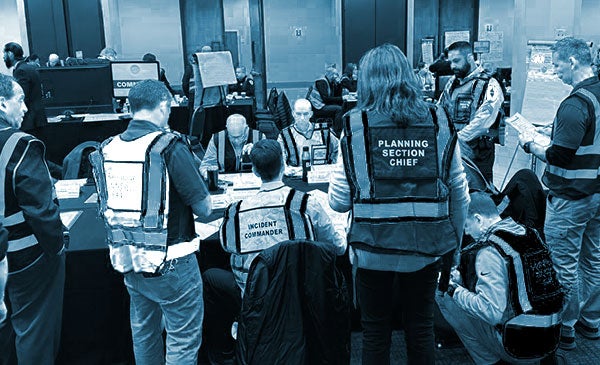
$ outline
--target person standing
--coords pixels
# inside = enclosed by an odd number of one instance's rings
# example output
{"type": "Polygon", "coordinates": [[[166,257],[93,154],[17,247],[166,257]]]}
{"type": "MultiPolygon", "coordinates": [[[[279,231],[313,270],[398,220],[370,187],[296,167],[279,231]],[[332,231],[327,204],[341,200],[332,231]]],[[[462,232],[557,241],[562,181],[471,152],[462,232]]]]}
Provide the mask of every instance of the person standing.
{"type": "Polygon", "coordinates": [[[163,83],[157,80],[144,80],[132,87],[128,95],[133,116],[126,131],[103,142],[99,151],[90,154],[100,202],[100,209],[107,228],[111,263],[116,270],[124,274],[124,282],[130,296],[130,317],[136,364],[196,364],[202,337],[203,305],[202,296],[202,282],[195,254],[199,247],[199,239],[195,232],[193,213],[199,216],[208,216],[211,212],[211,200],[206,187],[202,181],[194,155],[181,135],[168,131],[171,95],[163,83]],[[163,323],[166,331],[166,357],[162,334],[163,323]]]}
{"type": "Polygon", "coordinates": [[[454,75],[447,83],[440,98],[439,103],[447,112],[451,121],[458,132],[458,141],[461,147],[462,154],[474,162],[489,183],[493,183],[493,166],[495,158],[495,148],[493,134],[490,130],[501,116],[500,112],[504,97],[499,83],[484,69],[476,64],[471,44],[463,41],[452,43],[448,48],[448,59],[454,75]]]}
{"type": "Polygon", "coordinates": [[[4,63],[8,69],[14,66],[13,75],[23,90],[25,97],[25,104],[28,110],[23,119],[21,126],[21,130],[26,131],[30,131],[36,128],[42,127],[47,124],[47,119],[42,101],[42,96],[40,76],[37,68],[25,61],[24,53],[21,45],[11,42],[4,45],[4,63]]]}
{"type": "MultiPolygon", "coordinates": [[[[163,82],[173,97],[175,94],[175,92],[171,86],[166,76],[166,73],[165,69],[161,67],[159,71],[159,81],[163,82]]],[[[147,53],[142,57],[142,61],[147,62],[157,62],[156,56],[151,53],[147,53]]]]}
{"type": "Polygon", "coordinates": [[[14,335],[16,354],[19,364],[53,364],[59,348],[65,275],[65,261],[63,227],[59,214],[58,202],[45,158],[45,146],[41,141],[19,130],[27,109],[23,90],[14,78],[0,74],[0,190],[0,212],[1,222],[8,232],[8,276],[5,301],[10,309],[7,320],[0,322],[0,363],[5,363],[11,355],[12,342],[6,340],[14,335]]]}
{"type": "Polygon", "coordinates": [[[585,41],[569,37],[558,41],[553,47],[553,64],[557,75],[565,84],[573,86],[570,95],[561,102],[552,126],[551,145],[541,146],[525,135],[519,136],[520,144],[525,152],[530,153],[547,163],[542,180],[549,189],[544,231],[558,278],[567,291],[567,298],[562,317],[561,349],[575,349],[575,331],[590,339],[599,339],[600,311],[600,173],[600,81],[591,68],[591,52],[585,41]]]}
{"type": "Polygon", "coordinates": [[[352,220],[348,235],[351,262],[356,271],[355,282],[363,329],[362,364],[389,364],[393,315],[396,311],[392,304],[393,282],[397,281],[403,294],[402,315],[404,322],[409,363],[433,364],[435,354],[433,327],[434,299],[441,258],[451,256],[460,244],[468,203],[467,186],[456,138],[442,108],[422,101],[421,87],[405,55],[394,45],[386,44],[370,50],[361,58],[358,88],[358,106],[346,119],[341,141],[340,156],[330,177],[329,202],[332,209],[342,213],[352,209],[352,220]]]}

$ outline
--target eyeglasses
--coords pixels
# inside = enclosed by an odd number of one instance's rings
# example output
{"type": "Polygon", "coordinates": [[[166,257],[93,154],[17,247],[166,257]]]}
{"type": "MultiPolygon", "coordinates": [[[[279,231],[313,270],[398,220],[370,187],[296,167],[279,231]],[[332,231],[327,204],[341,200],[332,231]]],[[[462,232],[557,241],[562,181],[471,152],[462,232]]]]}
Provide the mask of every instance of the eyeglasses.
{"type": "Polygon", "coordinates": [[[311,112],[294,112],[295,115],[300,116],[310,116],[311,112]]]}

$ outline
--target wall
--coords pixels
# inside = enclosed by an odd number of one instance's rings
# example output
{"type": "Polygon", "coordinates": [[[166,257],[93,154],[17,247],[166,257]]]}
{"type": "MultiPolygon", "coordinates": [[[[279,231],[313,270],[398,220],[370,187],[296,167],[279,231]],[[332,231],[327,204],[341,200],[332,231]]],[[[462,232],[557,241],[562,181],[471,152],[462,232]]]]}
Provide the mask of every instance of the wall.
{"type": "MultiPolygon", "coordinates": [[[[16,42],[22,45],[26,54],[29,54],[29,50],[26,30],[25,26],[24,5],[23,0],[2,0],[0,3],[0,47],[9,42],[16,42]]],[[[12,70],[7,70],[3,62],[0,62],[0,73],[12,75],[12,70]]]]}
{"type": "Polygon", "coordinates": [[[503,37],[501,59],[498,56],[491,60],[489,55],[483,54],[481,56],[482,62],[489,65],[490,69],[494,69],[498,67],[511,67],[513,61],[512,57],[513,49],[513,36],[515,5],[515,0],[479,0],[480,3],[478,25],[479,23],[478,39],[484,39],[487,32],[501,32],[503,37]],[[491,25],[491,30],[486,29],[486,25],[491,25]]]}
{"type": "Polygon", "coordinates": [[[251,39],[250,32],[250,25],[249,4],[249,0],[223,0],[223,10],[225,31],[237,31],[239,48],[240,65],[246,67],[248,72],[252,69],[251,39]]]}
{"type": "Polygon", "coordinates": [[[144,54],[149,52],[155,54],[162,68],[166,69],[166,76],[172,85],[180,85],[183,74],[183,48],[181,26],[181,18],[179,2],[170,0],[102,0],[106,46],[114,48],[117,52],[119,60],[140,60],[144,54]]]}
{"type": "Polygon", "coordinates": [[[326,63],[337,63],[338,69],[342,68],[341,43],[341,0],[263,0],[264,10],[265,44],[267,79],[268,88],[275,87],[304,88],[304,94],[309,84],[324,73],[324,67],[326,63]],[[296,30],[300,32],[296,37],[296,30]]]}

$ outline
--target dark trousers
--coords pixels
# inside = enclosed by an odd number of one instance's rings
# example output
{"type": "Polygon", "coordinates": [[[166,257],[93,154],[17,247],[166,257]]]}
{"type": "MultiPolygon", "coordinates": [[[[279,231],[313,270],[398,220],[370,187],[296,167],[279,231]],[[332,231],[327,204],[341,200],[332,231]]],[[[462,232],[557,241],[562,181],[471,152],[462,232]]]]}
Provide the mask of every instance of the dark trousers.
{"type": "Polygon", "coordinates": [[[435,351],[433,326],[434,322],[434,298],[439,266],[435,263],[415,272],[404,273],[358,269],[356,277],[357,294],[361,313],[361,322],[363,329],[363,342],[362,365],[385,365],[390,364],[390,354],[392,323],[396,309],[393,304],[394,290],[400,293],[401,310],[407,348],[408,364],[435,364],[435,351]]]}
{"type": "Polygon", "coordinates": [[[241,311],[242,300],[241,291],[232,272],[225,270],[216,268],[212,268],[203,272],[202,276],[204,283],[204,303],[205,307],[204,324],[204,341],[203,346],[210,359],[217,357],[221,354],[233,352],[234,347],[234,341],[231,334],[231,327],[234,321],[236,321],[241,311]]]}
{"type": "Polygon", "coordinates": [[[484,136],[476,139],[467,143],[472,149],[474,157],[473,156],[473,161],[487,181],[493,184],[493,167],[495,159],[495,146],[492,140],[488,137],[484,136]]]}
{"type": "Polygon", "coordinates": [[[63,299],[65,276],[65,253],[58,255],[51,255],[43,254],[28,266],[9,273],[6,290],[6,301],[9,307],[9,317],[0,326],[0,345],[0,364],[6,364],[11,356],[13,343],[9,340],[14,338],[14,345],[19,364],[54,364],[59,348],[62,321],[63,299]]]}
{"type": "Polygon", "coordinates": [[[333,119],[333,129],[337,136],[339,137],[343,128],[342,122],[343,110],[342,105],[326,105],[322,107],[324,108],[314,110],[314,118],[329,118],[333,119]]]}

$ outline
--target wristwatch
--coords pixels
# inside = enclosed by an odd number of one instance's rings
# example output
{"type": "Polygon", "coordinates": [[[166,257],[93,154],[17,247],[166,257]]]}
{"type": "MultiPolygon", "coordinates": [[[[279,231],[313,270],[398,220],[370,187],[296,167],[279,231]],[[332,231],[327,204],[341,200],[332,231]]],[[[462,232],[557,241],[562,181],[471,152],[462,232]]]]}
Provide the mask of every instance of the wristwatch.
{"type": "Polygon", "coordinates": [[[523,146],[523,148],[524,152],[529,153],[527,154],[531,153],[531,144],[534,142],[530,141],[528,142],[526,142],[523,146]]]}
{"type": "Polygon", "coordinates": [[[455,290],[457,289],[457,285],[452,283],[450,283],[447,290],[447,294],[451,297],[453,297],[455,290]]]}

